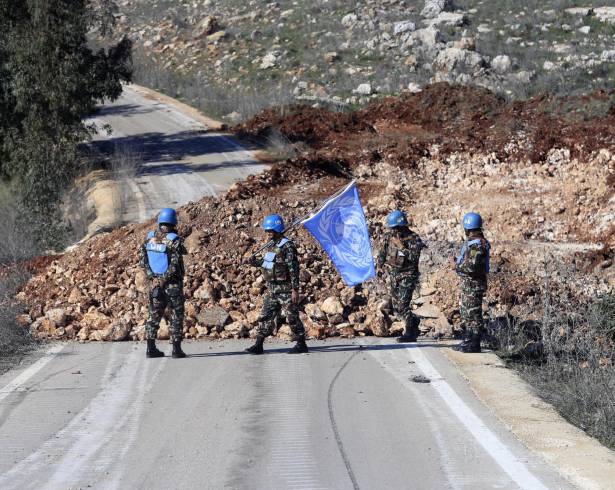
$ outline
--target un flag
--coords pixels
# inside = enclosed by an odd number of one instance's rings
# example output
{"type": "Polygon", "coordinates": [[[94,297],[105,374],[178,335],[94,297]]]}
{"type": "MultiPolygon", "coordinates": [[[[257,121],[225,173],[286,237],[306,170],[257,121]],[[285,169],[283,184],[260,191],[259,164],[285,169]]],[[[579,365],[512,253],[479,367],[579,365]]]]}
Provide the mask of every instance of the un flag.
{"type": "Polygon", "coordinates": [[[352,286],[359,284],[375,276],[375,270],[369,234],[356,183],[353,181],[339,194],[328,200],[318,212],[302,222],[305,227],[321,245],[331,259],[346,284],[352,286]]]}

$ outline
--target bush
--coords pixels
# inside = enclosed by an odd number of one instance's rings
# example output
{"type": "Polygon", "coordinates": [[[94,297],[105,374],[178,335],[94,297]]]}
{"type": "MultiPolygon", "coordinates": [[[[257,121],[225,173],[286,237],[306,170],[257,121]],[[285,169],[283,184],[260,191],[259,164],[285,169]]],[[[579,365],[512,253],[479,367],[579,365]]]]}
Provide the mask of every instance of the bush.
{"type": "Polygon", "coordinates": [[[554,405],[562,416],[611,448],[615,448],[615,294],[611,293],[603,296],[589,305],[575,305],[559,302],[546,302],[542,322],[522,322],[511,319],[499,323],[492,329],[493,337],[498,346],[500,356],[509,361],[546,401],[554,405]]]}

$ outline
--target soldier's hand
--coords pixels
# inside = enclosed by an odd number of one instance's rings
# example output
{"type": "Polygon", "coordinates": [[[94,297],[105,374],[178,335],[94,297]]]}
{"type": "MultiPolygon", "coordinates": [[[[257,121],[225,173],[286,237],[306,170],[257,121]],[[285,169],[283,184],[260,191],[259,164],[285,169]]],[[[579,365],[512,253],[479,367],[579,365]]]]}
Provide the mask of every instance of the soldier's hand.
{"type": "Polygon", "coordinates": [[[293,289],[291,293],[291,301],[295,304],[297,304],[299,301],[299,294],[298,290],[294,289],[293,289]]]}

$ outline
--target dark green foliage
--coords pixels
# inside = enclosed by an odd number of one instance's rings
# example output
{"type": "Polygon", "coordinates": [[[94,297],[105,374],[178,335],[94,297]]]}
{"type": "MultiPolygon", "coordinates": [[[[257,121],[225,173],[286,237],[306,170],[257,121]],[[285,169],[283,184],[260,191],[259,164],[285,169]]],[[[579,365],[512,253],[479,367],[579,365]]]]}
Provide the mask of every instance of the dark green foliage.
{"type": "Polygon", "coordinates": [[[29,0],[18,2],[11,0],[0,0],[0,174],[5,180],[9,180],[28,210],[35,215],[37,221],[53,220],[56,210],[56,206],[65,188],[72,180],[77,168],[79,146],[88,136],[88,130],[81,120],[95,109],[96,104],[107,98],[113,100],[121,94],[121,81],[129,81],[131,76],[131,41],[123,39],[108,49],[94,52],[88,45],[87,34],[96,22],[100,31],[108,33],[112,26],[114,3],[108,0],[99,1],[94,5],[85,0],[29,0]]]}

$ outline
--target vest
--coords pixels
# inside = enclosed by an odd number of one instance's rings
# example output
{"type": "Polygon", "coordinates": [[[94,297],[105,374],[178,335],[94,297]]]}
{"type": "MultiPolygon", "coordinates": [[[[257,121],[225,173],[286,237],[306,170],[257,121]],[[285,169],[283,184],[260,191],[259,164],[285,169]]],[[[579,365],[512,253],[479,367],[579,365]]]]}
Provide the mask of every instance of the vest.
{"type": "Polygon", "coordinates": [[[480,238],[476,238],[466,242],[462,247],[459,255],[456,259],[457,265],[462,265],[466,261],[468,253],[470,249],[473,245],[481,245],[484,240],[485,246],[486,257],[485,260],[485,271],[473,271],[477,275],[485,274],[490,272],[490,243],[486,240],[480,238]]]}
{"type": "Polygon", "coordinates": [[[273,250],[265,254],[261,265],[265,280],[269,282],[286,282],[290,280],[290,271],[281,254],[281,250],[284,245],[290,241],[289,239],[283,237],[275,246],[273,250]]]}
{"type": "Polygon", "coordinates": [[[156,232],[150,231],[147,236],[146,250],[150,269],[155,275],[164,275],[167,271],[169,267],[169,245],[174,241],[180,237],[174,233],[169,233],[161,243],[156,236],[156,232]]]}

